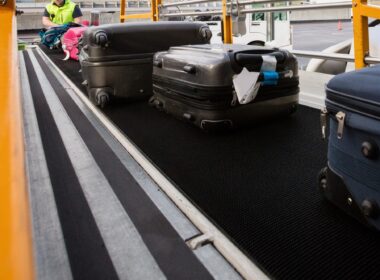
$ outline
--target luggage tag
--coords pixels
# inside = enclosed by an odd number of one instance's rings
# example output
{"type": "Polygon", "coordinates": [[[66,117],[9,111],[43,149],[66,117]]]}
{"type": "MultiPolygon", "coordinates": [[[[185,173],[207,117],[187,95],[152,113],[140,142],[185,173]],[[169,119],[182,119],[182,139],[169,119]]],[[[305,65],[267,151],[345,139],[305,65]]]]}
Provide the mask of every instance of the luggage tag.
{"type": "Polygon", "coordinates": [[[247,104],[252,101],[256,97],[260,87],[260,82],[258,82],[258,80],[260,73],[258,72],[250,72],[245,68],[244,67],[240,74],[236,75],[234,75],[233,79],[233,83],[238,100],[240,104],[247,104]]]}

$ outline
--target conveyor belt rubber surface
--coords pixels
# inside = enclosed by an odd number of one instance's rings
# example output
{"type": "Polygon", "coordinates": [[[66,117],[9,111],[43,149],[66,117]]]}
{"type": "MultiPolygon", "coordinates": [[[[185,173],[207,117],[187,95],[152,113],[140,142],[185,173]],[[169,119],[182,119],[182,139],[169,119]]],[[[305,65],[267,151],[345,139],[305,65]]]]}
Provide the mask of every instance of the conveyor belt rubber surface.
{"type": "MultiPolygon", "coordinates": [[[[104,112],[157,166],[261,267],[272,277],[278,279],[380,279],[380,237],[378,233],[366,228],[323,200],[317,189],[317,175],[320,169],[326,165],[326,143],[321,140],[318,111],[301,106],[299,110],[294,116],[231,133],[215,135],[205,133],[196,128],[175,119],[150,107],[145,103],[117,104],[107,107],[104,112]]],[[[66,73],[74,82],[78,79],[72,76],[78,71],[77,67],[66,73]]],[[[63,63],[50,56],[59,67],[63,63]]]]}

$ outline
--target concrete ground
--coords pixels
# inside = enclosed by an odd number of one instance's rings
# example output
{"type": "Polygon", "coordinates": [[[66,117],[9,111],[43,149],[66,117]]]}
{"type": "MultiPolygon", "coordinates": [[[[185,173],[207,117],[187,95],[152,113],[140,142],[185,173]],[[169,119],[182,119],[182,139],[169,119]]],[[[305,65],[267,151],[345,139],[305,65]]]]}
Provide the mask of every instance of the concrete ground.
{"type": "MultiPolygon", "coordinates": [[[[338,30],[338,22],[321,22],[317,23],[301,23],[293,24],[293,49],[298,50],[302,50],[321,51],[333,45],[341,42],[353,37],[353,30],[351,22],[342,22],[342,30],[338,30]]],[[[309,60],[309,59],[299,57],[299,64],[301,69],[305,69],[309,60]]]]}

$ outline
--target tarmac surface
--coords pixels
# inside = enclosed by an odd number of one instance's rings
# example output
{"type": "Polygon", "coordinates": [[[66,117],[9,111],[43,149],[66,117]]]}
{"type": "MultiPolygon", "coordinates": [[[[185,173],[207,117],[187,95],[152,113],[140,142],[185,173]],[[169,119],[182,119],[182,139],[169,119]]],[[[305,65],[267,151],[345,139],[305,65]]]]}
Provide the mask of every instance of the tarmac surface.
{"type": "MultiPolygon", "coordinates": [[[[299,23],[293,24],[293,50],[300,50],[321,51],[331,46],[351,38],[353,37],[353,30],[351,22],[341,22],[342,29],[338,31],[338,22],[322,22],[317,23],[299,23]]],[[[299,67],[302,69],[306,68],[307,64],[310,59],[306,58],[299,57],[299,67]]]]}

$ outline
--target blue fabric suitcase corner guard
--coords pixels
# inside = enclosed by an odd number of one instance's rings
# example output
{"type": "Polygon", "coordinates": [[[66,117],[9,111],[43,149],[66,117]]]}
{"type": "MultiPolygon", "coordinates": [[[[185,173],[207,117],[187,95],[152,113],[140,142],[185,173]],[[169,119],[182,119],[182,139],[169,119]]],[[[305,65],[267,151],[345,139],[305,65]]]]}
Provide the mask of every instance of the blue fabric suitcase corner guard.
{"type": "Polygon", "coordinates": [[[328,150],[328,168],[324,169],[319,179],[320,188],[325,197],[344,211],[363,223],[380,231],[380,109],[380,66],[337,75],[326,85],[326,107],[329,117],[330,128],[328,150]]]}

